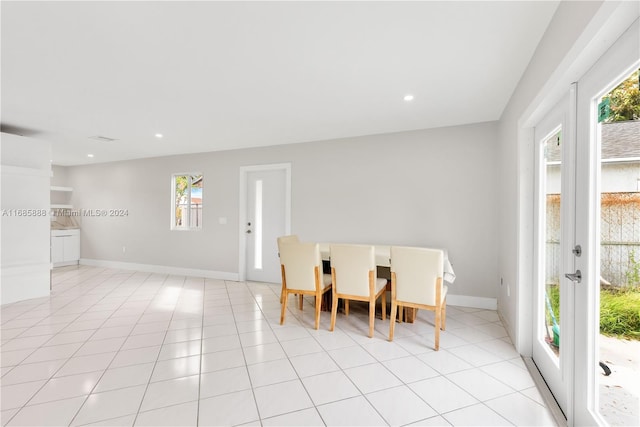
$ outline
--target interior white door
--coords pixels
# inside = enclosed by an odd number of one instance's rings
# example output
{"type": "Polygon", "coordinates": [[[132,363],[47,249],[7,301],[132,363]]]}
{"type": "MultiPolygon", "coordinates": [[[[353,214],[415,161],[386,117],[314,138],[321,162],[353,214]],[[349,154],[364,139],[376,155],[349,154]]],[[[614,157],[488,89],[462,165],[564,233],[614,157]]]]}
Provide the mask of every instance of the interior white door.
{"type": "Polygon", "coordinates": [[[536,233],[535,238],[535,262],[533,296],[532,358],[562,411],[567,413],[573,354],[572,345],[573,313],[571,288],[563,274],[573,269],[572,243],[574,239],[574,170],[575,144],[571,132],[569,112],[575,92],[574,88],[536,125],[534,130],[536,167],[535,210],[536,233]]]}
{"type": "Polygon", "coordinates": [[[287,190],[288,186],[288,174],[286,168],[273,168],[269,169],[248,171],[246,177],[246,211],[245,222],[241,226],[244,230],[246,249],[246,280],[277,283],[281,280],[280,265],[277,247],[277,237],[287,234],[288,230],[287,218],[288,212],[287,190]]]}
{"type": "Polygon", "coordinates": [[[576,326],[575,333],[575,369],[574,392],[575,411],[572,425],[595,425],[604,423],[599,413],[598,397],[599,355],[599,333],[600,247],[601,195],[600,190],[601,154],[601,124],[598,119],[599,107],[602,97],[640,66],[640,24],[637,19],[614,44],[578,82],[577,129],[577,138],[580,143],[577,148],[576,193],[576,243],[582,246],[582,255],[576,258],[576,266],[582,273],[581,283],[575,285],[576,326]]]}

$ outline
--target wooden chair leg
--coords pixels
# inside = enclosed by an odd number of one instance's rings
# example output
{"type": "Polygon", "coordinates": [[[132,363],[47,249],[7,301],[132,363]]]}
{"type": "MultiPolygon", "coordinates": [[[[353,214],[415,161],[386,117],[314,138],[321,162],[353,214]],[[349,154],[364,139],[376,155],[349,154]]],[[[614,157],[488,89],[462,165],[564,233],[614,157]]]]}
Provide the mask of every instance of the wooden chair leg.
{"type": "Polygon", "coordinates": [[[349,301],[348,299],[344,299],[345,309],[345,315],[348,316],[349,314],[349,301]]]}
{"type": "Polygon", "coordinates": [[[382,320],[386,320],[386,289],[382,294],[382,320]]]}
{"type": "Polygon", "coordinates": [[[441,310],[437,309],[435,311],[435,350],[438,351],[439,349],[440,327],[441,327],[441,310]]]}
{"type": "Polygon", "coordinates": [[[393,341],[394,330],[395,326],[396,318],[397,304],[392,301],[391,305],[390,322],[389,337],[389,341],[393,341]]]}
{"type": "Polygon", "coordinates": [[[283,300],[281,304],[281,311],[280,324],[282,325],[284,323],[286,310],[287,309],[288,295],[285,289],[284,293],[284,297],[283,300]]]}
{"type": "Polygon", "coordinates": [[[299,309],[302,310],[303,310],[303,294],[299,294],[299,309]]]}
{"type": "Polygon", "coordinates": [[[338,300],[339,298],[335,295],[337,294],[333,294],[332,308],[331,315],[330,331],[334,331],[334,330],[336,319],[338,304],[338,300]]]}
{"type": "Polygon", "coordinates": [[[446,298],[445,301],[444,301],[441,309],[442,313],[442,320],[441,318],[442,323],[441,330],[443,330],[444,331],[446,327],[446,298]]]}
{"type": "Polygon", "coordinates": [[[375,312],[375,301],[376,303],[375,296],[370,300],[369,305],[369,338],[373,337],[374,330],[375,312]]]}
{"type": "Polygon", "coordinates": [[[315,306],[315,329],[318,330],[319,328],[320,312],[322,296],[322,293],[318,292],[316,293],[315,306]]]}
{"type": "Polygon", "coordinates": [[[283,281],[281,292],[280,300],[281,304],[284,302],[285,294],[285,285],[283,281]]]}

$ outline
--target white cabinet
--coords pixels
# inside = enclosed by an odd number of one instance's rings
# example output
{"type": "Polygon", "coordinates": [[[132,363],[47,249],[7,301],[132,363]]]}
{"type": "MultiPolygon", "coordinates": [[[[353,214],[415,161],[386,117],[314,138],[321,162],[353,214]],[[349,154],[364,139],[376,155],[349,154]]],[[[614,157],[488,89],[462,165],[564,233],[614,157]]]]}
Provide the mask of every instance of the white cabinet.
{"type": "Polygon", "coordinates": [[[80,229],[70,229],[66,230],[51,230],[51,260],[54,267],[61,266],[78,264],[80,257],[80,229]]]}

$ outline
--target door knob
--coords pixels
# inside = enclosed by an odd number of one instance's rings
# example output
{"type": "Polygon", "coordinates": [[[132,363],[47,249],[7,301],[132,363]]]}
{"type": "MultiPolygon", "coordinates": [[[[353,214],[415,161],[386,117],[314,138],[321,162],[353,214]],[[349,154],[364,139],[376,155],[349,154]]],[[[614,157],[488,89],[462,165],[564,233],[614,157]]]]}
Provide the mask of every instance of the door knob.
{"type": "Polygon", "coordinates": [[[565,277],[575,283],[580,283],[582,278],[580,270],[576,270],[576,272],[572,274],[569,273],[565,274],[565,277]]]}

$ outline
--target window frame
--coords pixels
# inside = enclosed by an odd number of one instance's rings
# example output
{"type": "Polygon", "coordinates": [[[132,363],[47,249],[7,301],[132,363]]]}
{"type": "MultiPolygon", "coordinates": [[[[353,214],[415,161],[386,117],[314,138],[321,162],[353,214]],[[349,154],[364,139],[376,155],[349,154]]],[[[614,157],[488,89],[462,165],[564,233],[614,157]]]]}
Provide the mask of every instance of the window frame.
{"type": "MultiPolygon", "coordinates": [[[[170,231],[198,231],[202,230],[202,221],[196,226],[191,225],[192,210],[192,206],[191,191],[193,179],[194,176],[200,176],[202,181],[201,188],[204,189],[204,173],[200,172],[171,173],[171,199],[170,222],[170,231]],[[188,177],[187,190],[186,188],[187,200],[187,225],[182,225],[180,226],[176,225],[176,178],[182,176],[188,177]]],[[[203,208],[203,197],[202,195],[201,212],[203,208]]]]}

